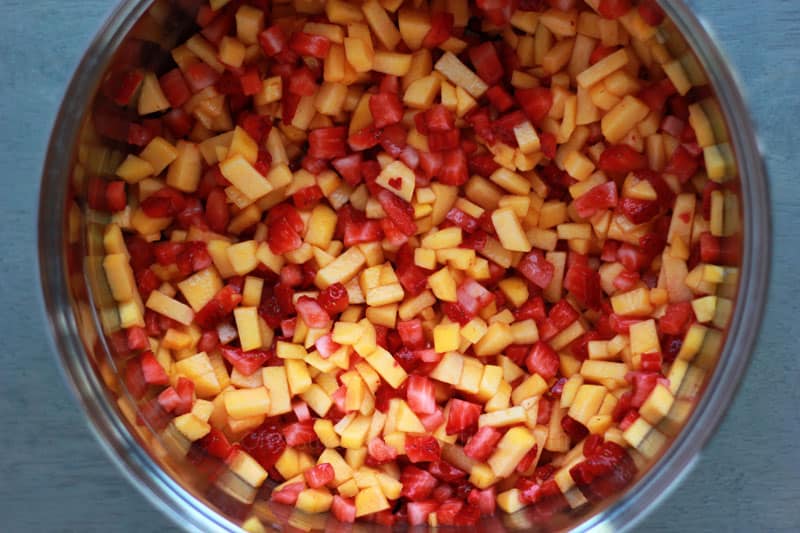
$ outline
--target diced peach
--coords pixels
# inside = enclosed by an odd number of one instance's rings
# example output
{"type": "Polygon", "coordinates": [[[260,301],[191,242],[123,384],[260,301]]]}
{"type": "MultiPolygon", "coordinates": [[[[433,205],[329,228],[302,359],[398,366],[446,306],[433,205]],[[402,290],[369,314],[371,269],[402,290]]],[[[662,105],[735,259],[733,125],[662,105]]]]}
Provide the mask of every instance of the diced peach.
{"type": "Polygon", "coordinates": [[[527,428],[517,426],[509,429],[497,444],[496,449],[490,457],[487,462],[495,474],[500,478],[509,476],[514,470],[519,462],[532,447],[536,444],[536,440],[527,428]]]}

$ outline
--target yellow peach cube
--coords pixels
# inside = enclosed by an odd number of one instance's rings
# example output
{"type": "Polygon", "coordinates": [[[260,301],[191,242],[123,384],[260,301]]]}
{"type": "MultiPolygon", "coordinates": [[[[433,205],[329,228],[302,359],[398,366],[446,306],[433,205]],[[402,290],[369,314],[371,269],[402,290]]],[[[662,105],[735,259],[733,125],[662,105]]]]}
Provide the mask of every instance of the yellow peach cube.
{"type": "Polygon", "coordinates": [[[391,354],[382,347],[378,346],[365,358],[369,364],[388,384],[394,388],[398,388],[407,378],[407,373],[397,362],[391,354]]]}
{"type": "Polygon", "coordinates": [[[460,328],[457,323],[451,323],[447,324],[440,324],[435,327],[433,332],[434,342],[434,349],[438,352],[442,353],[457,350],[459,346],[460,328]]]}
{"type": "Polygon", "coordinates": [[[240,449],[229,460],[228,466],[238,477],[253,487],[260,487],[267,478],[268,474],[253,457],[240,449]]]}
{"type": "Polygon", "coordinates": [[[225,408],[229,416],[233,418],[240,419],[261,415],[266,415],[269,411],[270,400],[266,388],[262,387],[256,387],[258,388],[233,390],[224,393],[224,402],[225,408]]]}
{"type": "Polygon", "coordinates": [[[529,430],[519,426],[510,428],[497,444],[495,450],[490,457],[487,462],[496,476],[502,478],[510,475],[528,451],[536,444],[536,440],[529,430]]]}
{"type": "Polygon", "coordinates": [[[240,343],[242,350],[247,351],[253,350],[262,347],[262,339],[258,319],[259,321],[258,311],[256,307],[240,307],[234,310],[234,318],[238,332],[240,343]]]}
{"type": "Polygon", "coordinates": [[[373,486],[361,489],[355,497],[356,517],[358,517],[382,511],[390,508],[390,505],[379,486],[373,486]]]}
{"type": "Polygon", "coordinates": [[[482,356],[495,355],[500,353],[513,342],[513,335],[510,325],[500,322],[494,322],[489,327],[485,334],[474,347],[475,355],[482,356]]]}

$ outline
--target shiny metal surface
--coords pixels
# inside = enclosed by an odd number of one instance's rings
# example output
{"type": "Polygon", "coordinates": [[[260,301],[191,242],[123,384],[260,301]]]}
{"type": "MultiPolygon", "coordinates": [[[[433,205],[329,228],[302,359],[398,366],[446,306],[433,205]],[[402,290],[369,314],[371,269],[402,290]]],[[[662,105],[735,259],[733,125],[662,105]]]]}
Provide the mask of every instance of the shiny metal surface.
{"type": "MultiPolygon", "coordinates": [[[[209,502],[208,481],[197,475],[169,442],[169,435],[156,435],[147,428],[139,429],[123,415],[132,405],[130,398],[114,382],[115,361],[103,334],[102,286],[95,275],[98,255],[92,249],[92,228],[103,222],[72,204],[72,190],[82,193],[76,170],[86,138],[81,132],[102,76],[132,27],[148,9],[150,1],[121,3],[95,38],[70,84],[54,128],[44,173],[39,218],[39,244],[42,285],[55,347],[60,356],[65,375],[88,418],[96,437],[112,460],[154,505],[188,531],[234,530],[252,510],[265,522],[275,525],[300,521],[315,528],[325,528],[325,518],[301,516],[284,507],[260,502],[252,509],[229,508],[230,498],[209,502]],[[228,515],[219,512],[221,503],[228,515]]],[[[664,2],[665,9],[696,52],[715,90],[727,121],[730,139],[739,166],[743,236],[743,250],[737,301],[724,350],[687,424],[657,463],[621,497],[602,508],[594,507],[573,516],[564,516],[538,529],[617,530],[631,525],[660,499],[690,467],[721,419],[736,390],[754,343],[766,296],[770,239],[767,183],[755,135],[735,79],[701,22],[696,19],[683,2],[664,2]]],[[[497,518],[482,524],[483,530],[529,529],[534,525],[521,515],[504,520],[497,518]]],[[[354,531],[378,530],[378,526],[356,525],[354,531]]]]}

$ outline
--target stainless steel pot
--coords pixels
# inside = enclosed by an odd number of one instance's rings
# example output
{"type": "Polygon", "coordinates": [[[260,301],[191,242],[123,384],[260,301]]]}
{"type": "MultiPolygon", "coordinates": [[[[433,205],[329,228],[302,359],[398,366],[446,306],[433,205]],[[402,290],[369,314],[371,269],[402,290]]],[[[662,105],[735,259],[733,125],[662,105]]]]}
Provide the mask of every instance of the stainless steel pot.
{"type": "MultiPolygon", "coordinates": [[[[169,432],[157,434],[151,428],[135,424],[135,405],[116,379],[116,361],[106,334],[114,317],[109,317],[99,265],[98,230],[105,221],[85,207],[85,176],[89,173],[111,173],[122,152],[119,146],[108,145],[85,128],[100,83],[116,52],[131,41],[131,32],[148,12],[151,0],[121,2],[103,26],[85,54],[67,90],[53,130],[43,174],[39,215],[39,255],[42,287],[50,321],[50,333],[66,379],[85,412],[92,431],[111,460],[158,509],[188,531],[237,530],[251,515],[277,530],[288,524],[308,529],[375,531],[385,528],[368,524],[347,526],[325,516],[311,517],[257,497],[255,506],[246,502],[256,497],[229,475],[205,476],[185,458],[186,444],[169,432]]],[[[478,529],[489,531],[576,529],[617,530],[631,525],[667,493],[696,461],[729,406],[745,370],[756,339],[766,297],[770,251],[770,223],[768,186],[755,133],[734,75],[706,28],[682,0],[661,3],[691,49],[714,89],[727,124],[729,139],[738,167],[740,198],[742,259],[737,286],[730,288],[736,302],[723,347],[706,356],[694,386],[701,392],[686,407],[685,422],[671,443],[631,487],[612,501],[559,516],[544,524],[536,521],[522,511],[508,517],[483,520],[478,529]]],[[[150,36],[155,28],[163,46],[174,45],[183,25],[177,18],[160,27],[149,20],[150,36]]]]}

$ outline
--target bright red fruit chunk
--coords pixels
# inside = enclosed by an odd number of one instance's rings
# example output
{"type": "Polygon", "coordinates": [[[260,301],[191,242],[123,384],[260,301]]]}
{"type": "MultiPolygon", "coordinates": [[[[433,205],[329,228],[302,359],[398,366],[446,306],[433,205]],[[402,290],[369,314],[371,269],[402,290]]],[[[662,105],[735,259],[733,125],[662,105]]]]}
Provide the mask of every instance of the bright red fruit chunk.
{"type": "Polygon", "coordinates": [[[564,288],[571,292],[581,304],[590,309],[599,309],[603,296],[600,280],[598,272],[582,264],[574,264],[567,271],[564,281],[564,288]]]}
{"type": "Polygon", "coordinates": [[[560,360],[556,351],[548,344],[539,340],[532,348],[525,361],[526,367],[530,373],[537,373],[546,380],[550,380],[556,376],[560,365],[560,360]]]}
{"type": "Polygon", "coordinates": [[[631,4],[630,0],[600,0],[598,7],[598,11],[601,15],[603,17],[607,19],[616,19],[626,14],[631,8],[631,4]]]}
{"type": "Polygon", "coordinates": [[[306,325],[313,328],[325,328],[329,326],[331,322],[331,318],[327,311],[314,299],[307,296],[301,296],[295,304],[298,314],[306,325]]]}
{"type": "Polygon", "coordinates": [[[354,501],[350,498],[344,498],[338,495],[334,495],[331,510],[334,517],[340,522],[347,523],[351,523],[355,522],[356,509],[354,501]]]}
{"type": "Polygon", "coordinates": [[[437,484],[437,479],[428,472],[414,466],[407,466],[401,474],[400,480],[403,486],[401,494],[410,500],[415,501],[419,501],[427,499],[437,484]]]}
{"type": "Polygon", "coordinates": [[[304,477],[310,488],[318,488],[323,486],[330,482],[334,479],[334,471],[332,465],[329,463],[320,463],[309,469],[304,472],[304,477]]]}
{"type": "Polygon", "coordinates": [[[260,465],[266,469],[270,468],[275,464],[286,448],[287,444],[280,430],[277,426],[264,424],[247,435],[241,440],[240,444],[241,448],[254,458],[260,465]]]}
{"type": "Polygon", "coordinates": [[[502,436],[498,430],[489,426],[485,426],[478,429],[478,431],[470,437],[464,449],[466,455],[477,461],[485,461],[494,452],[495,446],[502,436]]]}
{"type": "Polygon", "coordinates": [[[426,377],[417,375],[409,376],[406,392],[408,405],[416,414],[433,414],[436,410],[436,402],[434,384],[431,380],[426,377]]]}
{"type": "Polygon", "coordinates": [[[426,48],[434,48],[438,46],[448,39],[452,33],[454,25],[454,17],[452,13],[441,11],[431,14],[431,28],[423,39],[422,46],[426,48]]]}
{"type": "Polygon", "coordinates": [[[553,104],[553,95],[551,90],[547,88],[538,87],[527,89],[517,89],[515,94],[517,101],[532,122],[537,123],[541,122],[548,114],[553,104]]]}
{"type": "Polygon", "coordinates": [[[386,444],[384,440],[376,436],[371,439],[368,444],[368,453],[370,458],[377,464],[384,464],[393,461],[398,455],[396,450],[391,445],[386,444]]]}
{"type": "Polygon", "coordinates": [[[300,493],[306,488],[305,483],[301,482],[290,483],[284,486],[278,491],[274,491],[271,495],[271,500],[280,503],[288,505],[294,505],[296,502],[300,493]]]}
{"type": "Polygon", "coordinates": [[[624,174],[638,170],[645,169],[648,167],[648,161],[646,156],[638,152],[626,144],[611,145],[603,151],[598,162],[598,168],[606,172],[624,174]]]}
{"type": "Polygon", "coordinates": [[[405,451],[408,458],[412,463],[436,461],[440,458],[441,450],[438,440],[431,435],[421,436],[411,435],[407,435],[405,443],[405,451]]]}
{"type": "Polygon", "coordinates": [[[380,204],[390,219],[401,233],[408,236],[415,235],[417,228],[414,218],[413,206],[393,193],[384,189],[378,193],[377,198],[380,204]]]}
{"type": "Polygon", "coordinates": [[[664,315],[659,320],[660,331],[669,335],[684,335],[694,317],[694,313],[690,302],[678,302],[668,305],[664,315]]]}
{"type": "Polygon", "coordinates": [[[243,351],[241,348],[229,346],[221,346],[220,350],[224,358],[243,375],[247,376],[251,375],[258,370],[270,359],[271,355],[269,351],[265,350],[261,350],[243,351]]]}
{"type": "Polygon", "coordinates": [[[396,94],[390,93],[379,93],[371,96],[369,102],[370,111],[373,117],[373,123],[376,128],[382,128],[399,122],[403,119],[404,108],[402,103],[396,94]]]}
{"type": "Polygon", "coordinates": [[[458,399],[452,399],[450,402],[450,409],[446,427],[447,434],[455,434],[466,430],[476,424],[481,412],[481,406],[478,404],[458,399]]]}
{"type": "Polygon", "coordinates": [[[327,160],[345,156],[347,151],[346,138],[347,134],[346,127],[333,127],[319,128],[310,132],[309,137],[309,155],[314,158],[327,160]]]}
{"type": "Polygon", "coordinates": [[[541,288],[547,287],[550,283],[553,277],[555,270],[554,265],[545,259],[544,253],[537,249],[534,249],[523,257],[516,268],[520,273],[532,283],[541,288]]]}
{"type": "Polygon", "coordinates": [[[291,50],[300,55],[315,57],[319,59],[324,59],[328,53],[331,46],[330,40],[326,37],[319,35],[311,34],[300,31],[294,33],[289,44],[291,50]]]}
{"type": "Polygon", "coordinates": [[[478,75],[489,85],[494,85],[500,81],[504,74],[504,70],[496,49],[492,42],[487,41],[479,45],[470,48],[468,54],[471,61],[478,75]]]}

